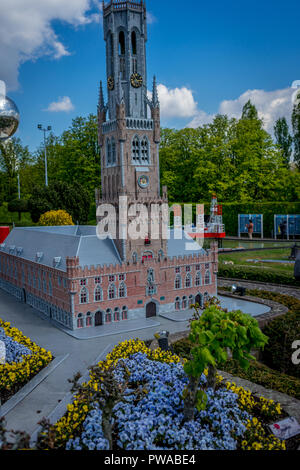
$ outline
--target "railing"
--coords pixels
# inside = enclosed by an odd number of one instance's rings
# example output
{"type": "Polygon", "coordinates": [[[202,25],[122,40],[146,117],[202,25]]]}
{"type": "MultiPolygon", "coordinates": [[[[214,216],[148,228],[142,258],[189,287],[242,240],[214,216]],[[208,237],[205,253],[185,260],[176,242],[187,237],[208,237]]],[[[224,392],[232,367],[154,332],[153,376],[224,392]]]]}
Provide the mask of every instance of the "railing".
{"type": "Polygon", "coordinates": [[[104,11],[105,13],[112,7],[113,10],[123,10],[129,8],[127,7],[137,10],[141,10],[145,7],[144,6],[143,0],[111,0],[108,4],[104,5],[104,11]]]}

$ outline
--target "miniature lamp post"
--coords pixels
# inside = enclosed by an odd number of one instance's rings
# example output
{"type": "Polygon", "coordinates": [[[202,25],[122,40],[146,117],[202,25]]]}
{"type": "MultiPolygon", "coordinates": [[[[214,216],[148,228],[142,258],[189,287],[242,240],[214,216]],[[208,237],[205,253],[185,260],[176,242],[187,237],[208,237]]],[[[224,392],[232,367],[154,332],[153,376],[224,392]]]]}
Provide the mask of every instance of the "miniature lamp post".
{"type": "Polygon", "coordinates": [[[46,137],[46,133],[51,131],[52,129],[52,127],[51,126],[47,126],[47,128],[43,128],[41,124],[40,124],[36,127],[40,130],[44,132],[44,143],[45,161],[45,182],[46,188],[48,185],[48,177],[47,160],[47,152],[46,137]]]}

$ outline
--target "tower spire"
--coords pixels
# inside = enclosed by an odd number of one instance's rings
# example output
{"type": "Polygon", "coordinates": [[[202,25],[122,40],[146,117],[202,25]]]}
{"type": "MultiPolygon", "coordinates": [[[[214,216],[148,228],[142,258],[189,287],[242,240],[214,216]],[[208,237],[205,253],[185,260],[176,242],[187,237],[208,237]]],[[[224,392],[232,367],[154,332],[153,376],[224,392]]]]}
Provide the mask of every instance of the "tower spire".
{"type": "Polygon", "coordinates": [[[100,81],[99,96],[99,101],[98,106],[99,104],[99,108],[101,111],[105,108],[104,99],[103,90],[102,81],[100,81]]]}
{"type": "Polygon", "coordinates": [[[156,80],[156,76],[154,74],[153,83],[153,87],[152,100],[152,104],[154,108],[156,108],[160,106],[158,94],[157,84],[156,80]]]}

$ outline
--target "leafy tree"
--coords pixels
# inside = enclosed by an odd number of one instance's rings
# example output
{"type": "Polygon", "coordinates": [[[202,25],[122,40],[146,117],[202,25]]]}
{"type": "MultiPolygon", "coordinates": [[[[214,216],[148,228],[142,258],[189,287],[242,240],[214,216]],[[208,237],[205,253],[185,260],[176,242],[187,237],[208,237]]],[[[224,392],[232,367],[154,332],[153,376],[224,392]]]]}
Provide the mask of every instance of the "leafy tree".
{"type": "Polygon", "coordinates": [[[38,222],[43,213],[53,210],[65,210],[70,214],[75,222],[86,223],[88,220],[90,204],[90,196],[88,190],[78,183],[70,184],[60,181],[51,184],[47,187],[36,187],[33,192],[33,196],[29,199],[28,206],[33,222],[38,222]]]}
{"type": "Polygon", "coordinates": [[[289,128],[285,117],[279,118],[276,122],[274,129],[275,139],[276,137],[276,142],[278,146],[281,150],[283,155],[284,162],[286,163],[287,167],[289,167],[292,154],[293,139],[289,132],[289,128]]]}
{"type": "Polygon", "coordinates": [[[191,359],[184,364],[184,369],[189,378],[189,383],[183,392],[184,406],[184,418],[186,422],[194,419],[195,406],[199,411],[206,408],[207,398],[205,390],[199,390],[199,384],[201,376],[207,368],[208,370],[207,383],[207,388],[214,388],[216,381],[217,364],[221,364],[227,361],[229,350],[234,359],[245,369],[249,368],[250,360],[256,360],[250,353],[252,349],[264,347],[268,339],[260,330],[257,320],[249,315],[245,314],[240,311],[230,312],[223,311],[218,305],[210,305],[201,316],[196,309],[195,319],[191,323],[191,330],[189,339],[193,345],[191,352],[191,359]]]}
{"type": "Polygon", "coordinates": [[[21,218],[21,214],[24,213],[28,212],[28,201],[26,200],[18,199],[14,199],[8,203],[8,208],[9,212],[18,212],[19,220],[20,222],[21,218]]]}
{"type": "Polygon", "coordinates": [[[294,148],[294,160],[299,169],[300,169],[300,92],[299,90],[298,96],[295,103],[293,108],[292,119],[293,134],[294,148]]]}
{"type": "Polygon", "coordinates": [[[32,164],[34,160],[27,146],[22,146],[20,138],[12,138],[5,142],[0,144],[0,165],[1,177],[0,182],[2,187],[1,188],[2,200],[9,201],[13,199],[17,196],[17,173],[19,172],[21,181],[22,183],[22,176],[25,169],[32,164]]]}
{"type": "Polygon", "coordinates": [[[249,100],[244,106],[242,112],[242,119],[258,120],[258,113],[256,107],[251,102],[251,100],[249,100]]]}

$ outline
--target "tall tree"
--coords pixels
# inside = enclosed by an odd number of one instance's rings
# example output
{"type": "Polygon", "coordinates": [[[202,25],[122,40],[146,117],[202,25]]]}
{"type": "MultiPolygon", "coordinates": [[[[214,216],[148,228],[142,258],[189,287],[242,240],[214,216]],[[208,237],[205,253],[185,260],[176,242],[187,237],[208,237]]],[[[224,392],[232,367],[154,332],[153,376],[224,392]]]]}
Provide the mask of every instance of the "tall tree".
{"type": "Polygon", "coordinates": [[[274,129],[275,139],[276,137],[276,143],[281,150],[285,164],[289,167],[290,162],[292,154],[292,150],[293,140],[292,136],[290,134],[288,125],[285,117],[279,118],[276,122],[274,129]]]}
{"type": "Polygon", "coordinates": [[[255,105],[252,104],[251,100],[247,100],[249,101],[244,105],[242,112],[242,119],[247,119],[254,120],[259,119],[258,116],[258,112],[255,106],[255,105]]]}
{"type": "Polygon", "coordinates": [[[293,108],[292,119],[293,132],[294,150],[294,160],[298,168],[300,169],[300,90],[298,94],[293,108]]]}

